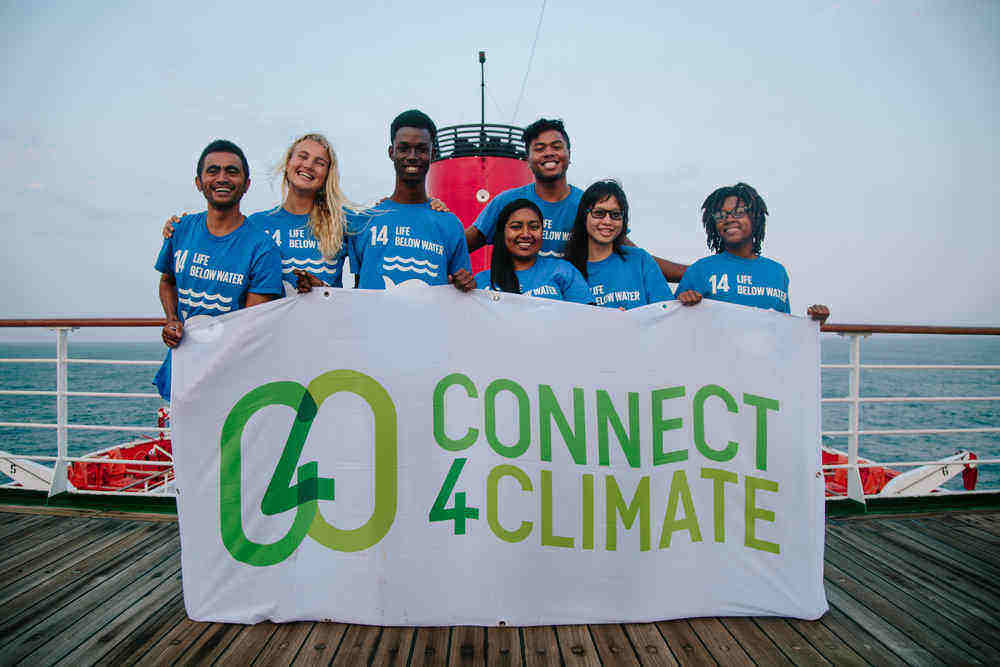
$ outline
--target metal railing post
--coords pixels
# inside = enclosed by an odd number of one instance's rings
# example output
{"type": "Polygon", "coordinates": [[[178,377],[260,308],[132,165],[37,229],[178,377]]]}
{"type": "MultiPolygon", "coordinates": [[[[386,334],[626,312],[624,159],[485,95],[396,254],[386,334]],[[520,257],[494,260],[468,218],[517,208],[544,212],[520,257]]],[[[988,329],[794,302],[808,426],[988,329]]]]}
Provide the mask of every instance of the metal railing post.
{"type": "Polygon", "coordinates": [[[860,414],[861,405],[860,398],[861,370],[860,366],[861,350],[861,340],[869,334],[847,334],[851,338],[850,355],[850,361],[851,367],[849,379],[849,417],[848,460],[847,479],[848,485],[847,494],[850,499],[865,504],[864,490],[857,465],[858,461],[860,414]]]}
{"type": "Polygon", "coordinates": [[[56,412],[57,458],[54,468],[52,481],[49,491],[50,496],[66,491],[66,470],[68,463],[65,459],[68,455],[68,408],[67,403],[68,381],[68,334],[73,328],[60,327],[55,329],[57,337],[56,386],[56,412]]]}

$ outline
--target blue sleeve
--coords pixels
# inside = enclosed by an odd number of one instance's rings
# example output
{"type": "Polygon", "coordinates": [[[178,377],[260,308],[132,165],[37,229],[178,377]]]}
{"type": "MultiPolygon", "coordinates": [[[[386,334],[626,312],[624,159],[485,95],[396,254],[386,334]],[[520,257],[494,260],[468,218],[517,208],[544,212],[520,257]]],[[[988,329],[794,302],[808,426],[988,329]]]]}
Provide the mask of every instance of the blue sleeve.
{"type": "Polygon", "coordinates": [[[502,192],[500,196],[494,197],[480,213],[473,224],[484,236],[486,245],[492,245],[498,214],[502,207],[500,203],[502,192]]]}
{"type": "Polygon", "coordinates": [[[464,234],[464,229],[459,219],[451,213],[451,223],[446,223],[451,225],[449,232],[451,249],[449,253],[448,268],[448,274],[452,275],[461,269],[472,272],[471,262],[464,234]]]}
{"type": "Polygon", "coordinates": [[[485,270],[481,271],[475,275],[476,285],[477,289],[490,289],[490,269],[485,270]]]}
{"type": "Polygon", "coordinates": [[[655,260],[647,251],[642,254],[642,278],[648,304],[672,300],[675,298],[667,282],[655,260]]]}
{"type": "Polygon", "coordinates": [[[173,236],[163,240],[159,254],[153,267],[161,273],[173,276],[174,274],[173,248],[172,246],[173,236]]]}
{"type": "Polygon", "coordinates": [[[686,269],[676,289],[676,294],[680,294],[685,291],[692,290],[696,291],[704,296],[707,292],[701,279],[701,272],[697,261],[686,269]]]}
{"type": "Polygon", "coordinates": [[[340,288],[343,287],[343,267],[347,254],[347,248],[349,237],[345,236],[340,249],[334,257],[328,262],[338,269],[335,278],[331,279],[330,284],[331,286],[340,288]]]}
{"type": "Polygon", "coordinates": [[[563,261],[564,266],[560,267],[561,270],[558,275],[562,277],[564,283],[562,286],[564,300],[576,303],[585,304],[589,304],[594,302],[593,295],[587,282],[577,268],[567,261],[563,261]]]}
{"type": "Polygon", "coordinates": [[[354,274],[359,276],[363,259],[365,244],[364,231],[364,227],[359,224],[356,229],[351,229],[352,233],[347,237],[347,248],[350,270],[354,274]]]}
{"type": "Polygon", "coordinates": [[[250,280],[248,291],[252,293],[270,295],[274,294],[284,295],[284,288],[282,282],[282,268],[280,252],[270,237],[266,237],[257,247],[254,260],[251,265],[250,280]]]}

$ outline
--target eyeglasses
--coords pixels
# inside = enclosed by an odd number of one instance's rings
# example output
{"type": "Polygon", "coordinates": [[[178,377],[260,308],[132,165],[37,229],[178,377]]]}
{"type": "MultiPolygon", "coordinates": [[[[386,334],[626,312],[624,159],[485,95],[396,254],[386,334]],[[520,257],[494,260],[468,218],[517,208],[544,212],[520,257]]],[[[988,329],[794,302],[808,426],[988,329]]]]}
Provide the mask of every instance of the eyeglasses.
{"type": "Polygon", "coordinates": [[[601,220],[608,216],[615,221],[621,221],[623,218],[623,212],[620,210],[608,210],[596,208],[592,208],[587,211],[594,219],[601,220]]]}
{"type": "Polygon", "coordinates": [[[747,207],[739,207],[729,211],[718,211],[712,214],[712,216],[716,222],[720,222],[728,218],[734,218],[736,219],[741,218],[748,214],[750,209],[747,207]]]}

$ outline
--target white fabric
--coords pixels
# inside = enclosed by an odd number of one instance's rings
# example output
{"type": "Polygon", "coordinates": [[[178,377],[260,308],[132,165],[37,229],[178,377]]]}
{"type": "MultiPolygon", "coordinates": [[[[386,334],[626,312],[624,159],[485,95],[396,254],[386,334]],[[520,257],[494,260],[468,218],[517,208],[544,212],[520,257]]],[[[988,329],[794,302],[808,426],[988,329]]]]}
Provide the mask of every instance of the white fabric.
{"type": "Polygon", "coordinates": [[[824,502],[819,453],[819,333],[815,321],[707,300],[692,308],[671,301],[624,312],[535,298],[405,284],[388,291],[322,289],[190,325],[173,361],[173,430],[182,543],[183,587],[188,615],[195,620],[245,623],[321,619],[380,625],[518,625],[629,622],[716,615],[777,615],[815,620],[827,610],[823,581],[824,502]],[[296,410],[277,403],[242,412],[233,408],[250,390],[274,382],[300,396],[317,377],[310,394],[319,405],[294,469],[315,461],[319,478],[334,479],[334,500],[311,501],[306,488],[287,509],[264,515],[261,504],[291,433],[296,410]],[[295,531],[294,517],[313,526],[290,539],[294,549],[273,564],[240,562],[224,542],[222,524],[242,526],[247,540],[264,545],[295,531]],[[557,424],[540,418],[540,395],[549,390],[574,431],[574,389],[585,421],[585,464],[575,462],[557,424]],[[439,381],[456,372],[468,377],[474,391],[455,384],[443,392],[443,434],[453,442],[477,428],[475,442],[456,452],[438,445],[434,427],[434,393],[439,381]],[[455,508],[456,492],[464,492],[468,516],[463,535],[456,520],[430,520],[437,496],[456,459],[467,459],[441,509],[455,508]],[[661,400],[662,452],[687,451],[686,459],[654,465],[653,391],[683,386],[683,396],[661,400]],[[511,455],[520,434],[514,384],[525,392],[530,442],[516,459],[501,455],[488,442],[485,412],[493,405],[496,448],[511,455]],[[381,499],[397,498],[374,518],[376,466],[374,409],[352,387],[371,397],[381,387],[390,399],[379,404],[380,443],[381,499]],[[220,457],[226,420],[246,426],[227,452],[240,451],[242,464],[220,483],[220,457]],[[607,530],[609,487],[638,511],[630,529],[616,511],[615,550],[610,550],[607,530]],[[638,468],[630,465],[606,407],[610,402],[627,440],[630,433],[630,399],[636,406],[638,468]],[[754,492],[753,542],[747,535],[747,479],[779,486],[754,492]],[[354,538],[355,551],[338,550],[338,532],[387,521],[354,538]],[[705,449],[696,446],[696,395],[711,384],[703,404],[705,449]],[[490,525],[491,507],[501,533],[532,523],[523,541],[504,541],[490,525]],[[767,421],[766,461],[757,462],[758,418],[767,421]],[[716,541],[716,485],[723,490],[722,539],[716,541]],[[715,461],[703,452],[724,450],[730,440],[737,443],[734,458],[715,461]],[[663,544],[664,519],[690,522],[663,544]],[[542,460],[542,430],[551,432],[551,460],[542,460]],[[777,410],[754,407],[755,396],[779,402],[777,410]],[[602,423],[608,466],[600,463],[602,423]],[[648,518],[643,514],[643,487],[648,488],[648,518]],[[493,470],[496,502],[487,496],[493,470]],[[666,518],[672,488],[676,510],[666,518]],[[340,389],[322,400],[322,387],[340,389]],[[680,417],[679,429],[664,424],[680,417]]]}

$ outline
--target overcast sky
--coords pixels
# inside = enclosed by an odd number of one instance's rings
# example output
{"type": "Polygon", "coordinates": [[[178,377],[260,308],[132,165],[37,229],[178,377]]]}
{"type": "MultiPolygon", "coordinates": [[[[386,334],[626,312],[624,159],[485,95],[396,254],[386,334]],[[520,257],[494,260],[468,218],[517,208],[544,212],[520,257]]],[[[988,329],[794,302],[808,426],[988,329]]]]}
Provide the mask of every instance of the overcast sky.
{"type": "Polygon", "coordinates": [[[828,303],[833,321],[1000,325],[996,228],[1000,79],[1000,3],[991,1],[689,2],[667,9],[659,2],[593,3],[548,0],[520,112],[513,118],[542,2],[507,2],[490,9],[472,3],[188,2],[1,2],[4,100],[0,123],[1,318],[53,316],[160,316],[154,268],[161,224],[170,212],[205,208],[193,184],[194,163],[202,147],[216,136],[234,139],[250,157],[253,185],[242,202],[247,213],[275,205],[280,191],[268,174],[292,138],[309,130],[325,133],[340,154],[343,187],[355,201],[390,194],[394,177],[386,152],[388,123],[403,108],[421,107],[441,126],[479,121],[479,49],[487,50],[487,121],[524,125],[541,116],[564,118],[573,145],[570,182],[581,187],[608,175],[622,179],[633,209],[631,238],[655,254],[688,263],[707,253],[699,206],[711,189],[743,180],[758,188],[771,211],[763,253],[782,262],[790,272],[792,311],[801,315],[811,302],[828,303]]]}

